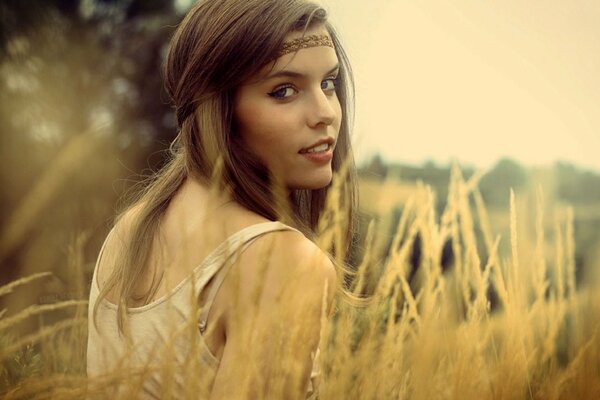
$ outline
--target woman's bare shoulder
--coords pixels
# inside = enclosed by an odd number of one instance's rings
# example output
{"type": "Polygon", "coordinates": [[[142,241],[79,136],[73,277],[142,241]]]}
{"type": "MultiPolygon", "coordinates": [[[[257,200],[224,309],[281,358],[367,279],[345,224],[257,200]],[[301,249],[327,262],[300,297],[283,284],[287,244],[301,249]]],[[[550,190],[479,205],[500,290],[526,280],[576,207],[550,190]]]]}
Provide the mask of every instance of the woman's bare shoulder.
{"type": "Polygon", "coordinates": [[[255,244],[251,245],[246,253],[247,259],[251,261],[260,261],[257,259],[262,259],[262,261],[267,261],[286,273],[299,272],[305,270],[314,272],[318,270],[322,271],[333,270],[333,265],[327,253],[322,250],[312,241],[305,237],[302,233],[292,230],[283,230],[268,233],[257,239],[255,244]]]}
{"type": "Polygon", "coordinates": [[[265,306],[281,299],[282,293],[286,294],[291,301],[322,302],[325,284],[328,288],[327,303],[331,303],[337,279],[335,268],[328,255],[314,243],[299,232],[293,231],[275,231],[264,235],[257,239],[240,257],[238,265],[234,267],[232,282],[239,278],[237,292],[241,301],[251,301],[257,293],[261,293],[261,303],[265,306]]]}

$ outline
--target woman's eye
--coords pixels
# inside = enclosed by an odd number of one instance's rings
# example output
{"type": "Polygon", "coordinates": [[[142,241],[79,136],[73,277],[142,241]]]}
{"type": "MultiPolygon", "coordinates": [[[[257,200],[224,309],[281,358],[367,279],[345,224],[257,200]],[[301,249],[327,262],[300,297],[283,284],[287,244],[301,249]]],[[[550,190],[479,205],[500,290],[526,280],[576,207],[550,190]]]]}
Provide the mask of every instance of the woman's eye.
{"type": "Polygon", "coordinates": [[[321,82],[321,89],[325,91],[330,91],[335,89],[336,87],[336,78],[330,78],[321,82]]]}
{"type": "Polygon", "coordinates": [[[268,94],[271,96],[277,99],[285,99],[293,95],[295,91],[293,87],[289,86],[287,86],[278,89],[268,94]]]}

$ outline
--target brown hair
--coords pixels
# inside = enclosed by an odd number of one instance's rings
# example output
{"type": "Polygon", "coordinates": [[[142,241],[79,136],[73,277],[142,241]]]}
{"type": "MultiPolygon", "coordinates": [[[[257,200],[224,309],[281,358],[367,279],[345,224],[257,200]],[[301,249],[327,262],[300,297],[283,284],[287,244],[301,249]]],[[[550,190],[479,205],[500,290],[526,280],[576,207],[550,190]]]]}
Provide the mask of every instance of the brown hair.
{"type": "MultiPolygon", "coordinates": [[[[312,2],[301,0],[205,0],[197,3],[187,14],[172,37],[164,71],[166,88],[175,106],[179,129],[178,135],[172,144],[170,160],[145,186],[129,209],[135,207],[136,213],[130,224],[119,266],[115,268],[100,293],[94,309],[94,315],[100,301],[115,286],[119,297],[119,326],[122,327],[125,310],[136,283],[142,275],[159,223],[171,200],[188,175],[206,184],[215,179],[215,171],[219,169],[222,186],[227,188],[235,201],[252,211],[271,220],[282,218],[274,200],[273,183],[265,166],[242,145],[233,121],[233,98],[236,88],[276,58],[285,38],[290,32],[303,31],[318,25],[324,26],[331,36],[340,65],[336,92],[342,108],[343,116],[332,162],[333,172],[340,171],[344,162],[349,168],[337,178],[343,180],[341,193],[348,213],[345,243],[349,246],[352,238],[356,186],[350,140],[350,117],[353,111],[354,86],[349,62],[335,31],[328,21],[325,10],[312,2]]],[[[287,221],[297,227],[309,238],[313,238],[331,185],[317,190],[293,190],[288,200],[290,211],[287,221]]],[[[334,249],[346,254],[347,249],[334,249]]],[[[152,294],[146,293],[145,302],[152,294]]]]}

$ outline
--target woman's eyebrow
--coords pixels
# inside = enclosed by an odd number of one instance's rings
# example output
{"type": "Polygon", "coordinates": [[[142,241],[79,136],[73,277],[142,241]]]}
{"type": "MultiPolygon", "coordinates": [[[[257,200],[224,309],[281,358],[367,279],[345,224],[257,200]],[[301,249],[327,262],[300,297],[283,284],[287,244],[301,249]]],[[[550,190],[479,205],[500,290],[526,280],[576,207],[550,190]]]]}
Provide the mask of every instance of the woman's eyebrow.
{"type": "MultiPolygon", "coordinates": [[[[290,70],[283,70],[270,74],[263,79],[261,80],[264,81],[269,80],[275,78],[280,77],[303,78],[305,75],[299,72],[290,70]]],[[[339,69],[339,63],[332,68],[323,75],[327,75],[332,73],[339,69]]]]}

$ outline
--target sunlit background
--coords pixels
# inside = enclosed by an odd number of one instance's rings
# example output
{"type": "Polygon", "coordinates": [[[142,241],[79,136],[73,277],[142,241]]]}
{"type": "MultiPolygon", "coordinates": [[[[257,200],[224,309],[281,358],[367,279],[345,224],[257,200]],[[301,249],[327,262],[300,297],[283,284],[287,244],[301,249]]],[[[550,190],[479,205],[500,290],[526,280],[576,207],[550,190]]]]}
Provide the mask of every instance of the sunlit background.
{"type": "Polygon", "coordinates": [[[550,165],[559,159],[600,172],[600,38],[600,2],[585,0],[561,1],[476,1],[324,0],[347,45],[355,70],[357,81],[356,147],[359,160],[366,160],[379,152],[386,160],[419,163],[430,160],[444,164],[451,159],[481,167],[490,167],[502,157],[509,157],[525,165],[550,165]]]}

